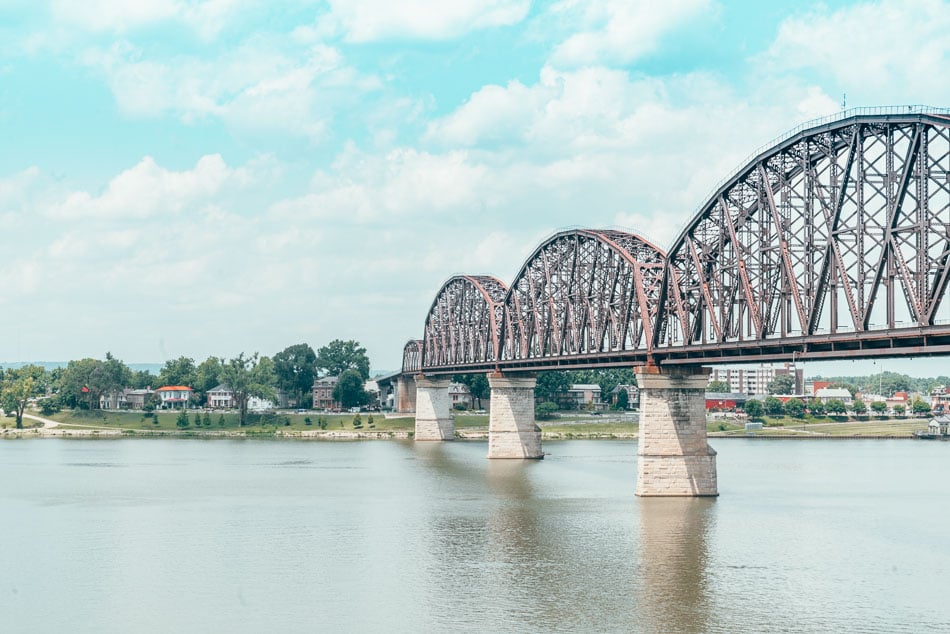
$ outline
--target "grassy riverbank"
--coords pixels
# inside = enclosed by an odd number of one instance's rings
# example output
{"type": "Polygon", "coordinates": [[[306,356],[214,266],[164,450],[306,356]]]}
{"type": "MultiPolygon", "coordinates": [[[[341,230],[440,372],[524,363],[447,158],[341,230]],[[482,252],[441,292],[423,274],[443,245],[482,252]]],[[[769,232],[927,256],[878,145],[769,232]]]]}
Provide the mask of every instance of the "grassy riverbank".
{"type": "MultiPolygon", "coordinates": [[[[405,416],[376,414],[362,414],[358,426],[352,414],[283,413],[264,415],[250,414],[246,425],[240,428],[236,412],[200,414],[189,412],[187,427],[179,427],[177,413],[163,412],[147,418],[141,412],[65,411],[46,417],[58,422],[59,433],[148,435],[217,436],[224,435],[325,437],[329,438],[386,437],[411,437],[414,427],[414,419],[410,414],[405,416]]],[[[707,422],[707,432],[711,438],[721,437],[860,438],[882,437],[911,438],[914,431],[926,428],[927,419],[852,420],[836,421],[828,418],[816,419],[766,419],[766,427],[752,432],[745,432],[743,420],[717,418],[707,422]]],[[[601,417],[578,415],[566,415],[557,419],[537,422],[545,439],[604,438],[636,439],[639,432],[639,424],[631,416],[601,417]]],[[[457,433],[461,438],[485,438],[488,431],[488,415],[460,414],[453,416],[457,433]]],[[[24,419],[25,432],[33,434],[40,424],[30,419],[24,419]]],[[[12,419],[7,419],[10,423],[5,434],[12,433],[12,419]]]]}

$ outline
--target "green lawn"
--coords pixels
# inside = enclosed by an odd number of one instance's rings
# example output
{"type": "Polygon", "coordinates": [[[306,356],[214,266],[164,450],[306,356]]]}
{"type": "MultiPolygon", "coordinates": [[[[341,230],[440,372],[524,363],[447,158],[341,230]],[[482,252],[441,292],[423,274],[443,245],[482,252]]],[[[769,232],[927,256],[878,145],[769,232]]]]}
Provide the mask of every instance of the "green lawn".
{"type": "MultiPolygon", "coordinates": [[[[180,430],[194,432],[232,430],[240,429],[238,414],[233,412],[207,414],[210,425],[204,425],[205,414],[193,412],[188,413],[189,425],[183,428],[177,426],[178,412],[157,412],[154,417],[147,418],[140,412],[129,412],[75,411],[69,410],[46,417],[59,421],[64,427],[145,430],[180,430]]],[[[319,430],[319,421],[322,415],[327,421],[326,431],[343,430],[354,431],[354,414],[294,414],[250,415],[244,428],[252,433],[283,431],[319,430]]],[[[414,422],[412,417],[386,418],[380,413],[371,414],[361,413],[362,430],[377,430],[384,431],[412,429],[414,422]],[[373,419],[372,427],[369,420],[371,415],[373,419]]]]}

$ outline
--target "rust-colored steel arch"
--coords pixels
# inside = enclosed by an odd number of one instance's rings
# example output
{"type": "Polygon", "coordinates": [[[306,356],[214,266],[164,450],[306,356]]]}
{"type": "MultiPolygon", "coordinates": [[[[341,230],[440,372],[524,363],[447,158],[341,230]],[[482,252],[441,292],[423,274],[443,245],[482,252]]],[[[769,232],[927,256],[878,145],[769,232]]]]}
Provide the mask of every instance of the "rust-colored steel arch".
{"type": "Polygon", "coordinates": [[[426,318],[423,345],[423,367],[432,367],[494,362],[499,346],[503,315],[503,301],[508,289],[504,283],[492,276],[479,276],[461,275],[450,278],[437,293],[426,318]]]}
{"type": "Polygon", "coordinates": [[[950,279],[950,117],[912,110],[854,115],[795,134],[754,158],[714,193],[670,249],[661,295],[662,309],[654,336],[654,350],[661,356],[689,361],[719,358],[730,351],[767,358],[766,348],[787,359],[789,351],[826,350],[829,357],[894,354],[900,346],[929,348],[938,341],[927,337],[950,329],[938,325],[938,313],[950,279]]]}
{"type": "Polygon", "coordinates": [[[422,367],[423,347],[423,340],[414,339],[408,341],[404,346],[402,366],[402,372],[412,374],[420,372],[422,367]]]}
{"type": "Polygon", "coordinates": [[[512,284],[504,301],[505,315],[501,363],[556,358],[576,358],[632,351],[649,352],[662,280],[664,252],[638,235],[620,231],[580,229],[561,232],[542,243],[528,259],[512,284]]]}

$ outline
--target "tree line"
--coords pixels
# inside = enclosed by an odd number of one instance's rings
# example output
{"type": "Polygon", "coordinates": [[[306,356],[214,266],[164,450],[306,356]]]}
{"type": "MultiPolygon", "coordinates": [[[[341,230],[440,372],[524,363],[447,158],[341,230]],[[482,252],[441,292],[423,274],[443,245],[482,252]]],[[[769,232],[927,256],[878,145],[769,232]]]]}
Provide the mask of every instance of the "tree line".
{"type": "Polygon", "coordinates": [[[97,410],[102,396],[126,389],[155,389],[162,386],[185,386],[193,388],[194,406],[205,406],[207,393],[219,384],[226,384],[232,391],[242,427],[246,421],[248,400],[252,397],[274,399],[278,390],[284,391],[299,406],[308,401],[314,381],[320,376],[339,376],[333,397],[347,407],[365,404],[370,397],[362,387],[370,372],[370,361],[364,348],[355,340],[334,340],[316,351],[307,343],[291,345],[271,357],[244,353],[228,360],[212,356],[197,364],[194,358],[182,356],[165,362],[157,375],[145,370],[133,371],[123,362],[107,352],[104,359],[87,358],[69,361],[66,366],[49,370],[37,365],[0,369],[0,400],[5,411],[16,415],[16,428],[22,428],[22,417],[29,399],[40,398],[41,411],[49,415],[61,408],[97,410]]]}

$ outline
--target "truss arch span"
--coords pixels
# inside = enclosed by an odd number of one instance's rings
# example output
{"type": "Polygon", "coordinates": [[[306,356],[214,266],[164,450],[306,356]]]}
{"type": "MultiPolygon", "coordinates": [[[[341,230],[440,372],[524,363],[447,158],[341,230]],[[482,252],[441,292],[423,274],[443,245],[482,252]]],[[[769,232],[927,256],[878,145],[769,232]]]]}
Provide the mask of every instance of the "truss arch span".
{"type": "Polygon", "coordinates": [[[495,361],[499,347],[503,314],[503,303],[508,287],[494,276],[457,275],[445,282],[436,295],[426,318],[423,343],[423,367],[433,367],[491,363],[495,361]]]}
{"type": "Polygon", "coordinates": [[[583,229],[560,232],[542,243],[527,260],[511,285],[504,302],[504,337],[501,362],[581,357],[649,350],[662,280],[664,253],[654,245],[637,235],[620,231],[583,229]]]}
{"type": "Polygon", "coordinates": [[[654,349],[740,346],[744,343],[797,340],[805,343],[839,335],[859,338],[881,331],[915,328],[922,331],[935,326],[950,276],[950,118],[935,113],[890,113],[852,116],[800,132],[758,155],[716,191],[677,239],[669,253],[662,291],[662,310],[655,334],[654,349]]]}
{"type": "Polygon", "coordinates": [[[405,344],[403,354],[402,369],[402,373],[407,374],[414,374],[420,372],[422,368],[423,346],[423,340],[412,339],[405,344]]]}

